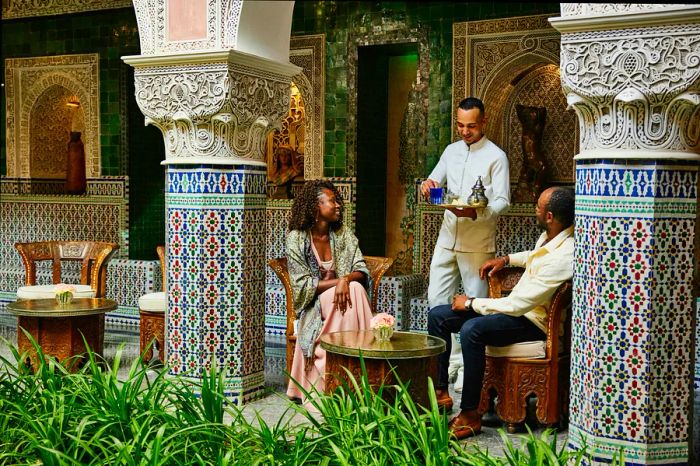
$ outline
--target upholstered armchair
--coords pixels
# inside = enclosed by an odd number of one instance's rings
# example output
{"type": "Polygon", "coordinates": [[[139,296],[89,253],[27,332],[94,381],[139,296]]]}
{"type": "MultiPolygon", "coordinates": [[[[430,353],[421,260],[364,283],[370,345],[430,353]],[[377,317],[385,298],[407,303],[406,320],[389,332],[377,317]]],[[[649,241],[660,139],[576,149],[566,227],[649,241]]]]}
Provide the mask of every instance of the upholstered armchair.
{"type": "Polygon", "coordinates": [[[140,337],[140,353],[143,354],[143,361],[148,362],[153,358],[153,346],[147,346],[153,341],[158,350],[159,359],[161,363],[165,362],[164,318],[167,305],[165,265],[165,246],[158,246],[156,250],[159,258],[162,276],[162,292],[149,293],[141,296],[138,301],[140,323],[139,321],[140,337]],[[144,354],[145,347],[148,347],[148,351],[144,354]]]}
{"type": "MultiPolygon", "coordinates": [[[[489,408],[492,393],[497,394],[496,413],[506,423],[509,432],[515,432],[517,425],[525,420],[528,397],[533,395],[537,398],[536,411],[537,420],[546,425],[552,425],[563,422],[568,408],[570,350],[570,324],[569,313],[572,297],[572,281],[566,281],[557,289],[552,298],[548,315],[546,340],[520,343],[503,347],[486,347],[486,365],[479,409],[484,414],[489,408]]],[[[507,267],[489,277],[489,297],[497,298],[507,295],[517,283],[524,270],[518,267],[507,267]]]]}

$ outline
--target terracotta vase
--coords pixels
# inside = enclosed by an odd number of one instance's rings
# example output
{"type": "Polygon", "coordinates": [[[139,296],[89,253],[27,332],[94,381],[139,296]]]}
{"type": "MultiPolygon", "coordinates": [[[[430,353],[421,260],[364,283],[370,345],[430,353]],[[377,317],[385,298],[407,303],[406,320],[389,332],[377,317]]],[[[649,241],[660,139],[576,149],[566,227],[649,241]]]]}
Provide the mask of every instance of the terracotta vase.
{"type": "Polygon", "coordinates": [[[67,161],[66,182],[65,189],[68,194],[84,194],[86,191],[86,165],[84,147],[83,143],[80,138],[81,132],[71,132],[70,141],[68,144],[68,154],[67,161]]]}

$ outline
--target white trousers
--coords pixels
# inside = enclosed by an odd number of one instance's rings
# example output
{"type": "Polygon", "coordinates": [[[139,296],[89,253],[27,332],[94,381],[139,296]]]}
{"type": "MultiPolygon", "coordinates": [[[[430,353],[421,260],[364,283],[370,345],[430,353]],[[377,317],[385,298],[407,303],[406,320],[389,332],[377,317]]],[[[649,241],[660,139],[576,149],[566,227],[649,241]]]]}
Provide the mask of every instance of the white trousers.
{"type": "MultiPolygon", "coordinates": [[[[484,262],[494,257],[494,253],[485,253],[457,252],[436,245],[431,263],[428,292],[428,300],[429,308],[444,304],[451,304],[453,296],[457,293],[460,277],[465,293],[471,297],[488,297],[488,284],[486,280],[481,280],[479,276],[479,269],[484,262]]],[[[463,366],[461,347],[457,342],[453,333],[449,369],[450,373],[455,372],[463,366]]]]}

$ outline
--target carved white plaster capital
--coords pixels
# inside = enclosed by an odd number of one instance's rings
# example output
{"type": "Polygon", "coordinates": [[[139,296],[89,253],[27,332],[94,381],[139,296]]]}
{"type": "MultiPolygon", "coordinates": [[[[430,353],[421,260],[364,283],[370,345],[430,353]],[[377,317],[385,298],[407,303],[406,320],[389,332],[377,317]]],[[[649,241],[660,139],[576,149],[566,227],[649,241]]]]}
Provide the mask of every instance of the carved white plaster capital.
{"type": "Polygon", "coordinates": [[[555,29],[562,33],[617,29],[629,27],[641,27],[659,25],[668,25],[680,23],[690,23],[700,18],[700,10],[696,5],[684,4],[656,4],[652,3],[642,4],[602,3],[561,3],[561,17],[548,18],[550,22],[555,29]]]}
{"type": "Polygon", "coordinates": [[[243,0],[206,0],[206,7],[202,12],[196,11],[194,15],[184,16],[182,11],[172,11],[171,2],[157,2],[150,0],[132,0],[138,24],[141,49],[142,55],[148,55],[160,53],[175,53],[191,51],[232,48],[236,47],[240,18],[243,4],[243,0]],[[188,31],[185,36],[170,36],[177,31],[188,31]]]}
{"type": "Polygon", "coordinates": [[[289,107],[291,76],[299,72],[299,68],[293,65],[280,63],[231,50],[227,51],[192,54],[123,57],[125,62],[135,67],[135,91],[137,103],[146,117],[146,123],[158,127],[165,136],[166,163],[265,163],[264,146],[267,132],[279,126],[289,107]]]}
{"type": "Polygon", "coordinates": [[[692,153],[700,151],[700,98],[700,21],[690,24],[684,24],[562,34],[561,42],[561,72],[562,88],[570,105],[577,113],[581,130],[581,152],[622,149],[626,150],[692,153]]]}

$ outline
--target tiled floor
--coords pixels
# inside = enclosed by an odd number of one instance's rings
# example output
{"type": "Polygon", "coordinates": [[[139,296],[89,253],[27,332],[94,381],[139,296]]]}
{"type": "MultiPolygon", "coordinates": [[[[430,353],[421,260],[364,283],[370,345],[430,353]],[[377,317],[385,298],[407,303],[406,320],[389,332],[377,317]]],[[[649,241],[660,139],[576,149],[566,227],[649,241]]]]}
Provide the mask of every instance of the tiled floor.
{"type": "MultiPolygon", "coordinates": [[[[284,340],[280,338],[271,338],[266,339],[265,374],[265,383],[269,394],[263,398],[248,404],[243,408],[244,415],[249,422],[256,422],[257,414],[269,425],[275,425],[281,418],[292,423],[304,422],[304,418],[292,409],[289,401],[284,394],[286,383],[284,373],[284,340]]],[[[138,334],[113,328],[108,325],[106,330],[104,351],[107,361],[113,361],[117,348],[122,347],[121,368],[125,371],[138,354],[139,348],[138,334]]],[[[486,417],[481,435],[464,441],[468,445],[476,445],[496,455],[502,455],[502,443],[498,428],[504,428],[496,418],[486,417]]],[[[0,305],[0,336],[13,343],[16,343],[16,319],[4,311],[4,306],[0,305]]],[[[696,391],[694,403],[694,421],[695,457],[700,459],[700,420],[698,415],[700,411],[700,391],[696,391]]],[[[557,445],[563,445],[566,440],[566,431],[557,434],[557,445]]],[[[0,354],[7,356],[8,350],[6,345],[0,343],[0,354]]],[[[519,435],[508,435],[516,445],[519,441],[519,435]]],[[[535,433],[542,432],[542,428],[536,425],[530,425],[535,433]]],[[[459,398],[450,386],[451,393],[457,405],[459,398]]]]}

